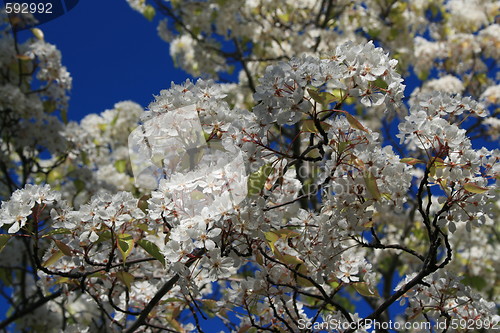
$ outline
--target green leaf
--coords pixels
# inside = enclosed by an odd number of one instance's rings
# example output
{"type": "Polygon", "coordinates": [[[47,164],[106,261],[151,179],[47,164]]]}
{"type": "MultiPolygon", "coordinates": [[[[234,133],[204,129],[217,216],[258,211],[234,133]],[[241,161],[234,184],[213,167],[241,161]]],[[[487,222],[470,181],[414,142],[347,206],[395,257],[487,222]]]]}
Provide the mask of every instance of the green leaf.
{"type": "Polygon", "coordinates": [[[117,160],[114,165],[116,170],[121,173],[125,173],[126,172],[127,162],[126,160],[117,160]]]}
{"type": "Polygon", "coordinates": [[[370,297],[380,297],[377,290],[371,291],[368,286],[365,282],[353,282],[355,283],[351,283],[351,285],[360,295],[370,297]]]}
{"type": "Polygon", "coordinates": [[[53,235],[64,234],[70,234],[72,233],[71,230],[64,228],[58,228],[46,233],[46,234],[41,237],[48,237],[53,235]]]}
{"type": "Polygon", "coordinates": [[[12,284],[12,270],[5,268],[0,268],[0,280],[4,285],[5,286],[10,287],[12,284]]]}
{"type": "Polygon", "coordinates": [[[334,279],[330,281],[328,281],[328,285],[329,284],[331,288],[336,289],[340,286],[340,282],[337,281],[339,280],[334,279]]]}
{"type": "Polygon", "coordinates": [[[59,240],[53,239],[54,242],[58,248],[63,254],[67,256],[71,256],[73,255],[72,250],[70,247],[59,240]]]}
{"type": "Polygon", "coordinates": [[[378,78],[374,81],[374,85],[382,89],[386,89],[388,88],[388,84],[385,81],[385,80],[381,78],[378,78]]]}
{"type": "Polygon", "coordinates": [[[90,161],[86,152],[82,150],[80,153],[81,158],[83,163],[88,166],[90,163],[90,161]]]}
{"type": "Polygon", "coordinates": [[[161,262],[164,267],[165,265],[165,259],[163,255],[161,254],[160,250],[157,245],[147,240],[141,239],[136,243],[154,258],[161,262]]]}
{"type": "Polygon", "coordinates": [[[278,240],[280,239],[280,235],[272,231],[270,231],[264,233],[266,240],[267,240],[270,247],[274,254],[275,251],[275,248],[274,243],[278,240]]]}
{"type": "Polygon", "coordinates": [[[368,33],[373,39],[377,39],[381,32],[379,29],[370,29],[369,28],[368,33]]]}
{"type": "Polygon", "coordinates": [[[480,291],[485,288],[488,284],[486,280],[483,277],[479,276],[472,276],[466,275],[461,281],[463,284],[471,287],[479,291],[480,291]]]}
{"type": "Polygon", "coordinates": [[[119,118],[120,113],[118,112],[117,111],[116,115],[115,115],[110,123],[111,126],[114,127],[116,125],[117,121],[119,118]]]}
{"type": "Polygon", "coordinates": [[[423,81],[427,80],[427,79],[430,74],[430,72],[428,71],[421,71],[417,73],[417,78],[418,76],[419,80],[423,81]]]}
{"type": "MultiPolygon", "coordinates": [[[[318,133],[319,131],[313,119],[307,119],[302,122],[301,129],[303,132],[318,133]]],[[[323,130],[326,131],[332,126],[325,122],[320,122],[320,125],[323,130]]]]}
{"type": "Polygon", "coordinates": [[[280,235],[273,231],[269,231],[264,233],[265,237],[268,242],[273,243],[280,239],[281,238],[280,235]]]}
{"type": "Polygon", "coordinates": [[[186,300],[179,298],[175,297],[171,297],[164,300],[162,299],[159,303],[160,305],[164,305],[170,303],[179,302],[177,303],[182,303],[186,300]]]}
{"type": "Polygon", "coordinates": [[[318,103],[323,104],[324,101],[323,100],[319,93],[316,89],[308,88],[307,91],[313,100],[314,100],[318,103]]]}
{"type": "Polygon", "coordinates": [[[474,74],[474,78],[479,81],[482,85],[487,85],[488,83],[488,77],[486,73],[479,73],[475,75],[474,74]]]}
{"type": "Polygon", "coordinates": [[[459,291],[460,290],[456,287],[453,287],[449,288],[440,290],[444,295],[448,295],[453,296],[457,295],[457,294],[459,291]]]}
{"type": "Polygon", "coordinates": [[[203,135],[206,142],[208,142],[209,138],[210,138],[212,133],[209,133],[203,130],[203,135]]]}
{"type": "Polygon", "coordinates": [[[219,312],[215,310],[218,310],[217,301],[210,299],[205,299],[201,300],[202,307],[201,305],[201,307],[204,311],[209,317],[210,318],[214,318],[217,312],[219,312]]]}
{"type": "Polygon", "coordinates": [[[465,190],[472,193],[479,194],[487,192],[489,189],[485,187],[482,187],[474,183],[465,183],[463,186],[465,190]]]}
{"type": "Polygon", "coordinates": [[[364,228],[370,228],[374,226],[374,222],[373,219],[367,219],[366,221],[361,224],[364,228]]]}
{"type": "MultiPolygon", "coordinates": [[[[320,158],[322,156],[320,150],[317,148],[310,150],[305,156],[308,158],[320,158]]],[[[311,182],[312,184],[312,179],[311,182]]]]}
{"type": "Polygon", "coordinates": [[[371,172],[367,172],[369,173],[365,174],[364,178],[367,188],[369,192],[375,200],[380,200],[381,198],[381,194],[378,188],[375,177],[374,176],[371,172]]]}
{"type": "Polygon", "coordinates": [[[107,278],[106,274],[105,274],[102,272],[95,272],[95,273],[88,275],[88,278],[94,277],[98,278],[102,280],[106,280],[107,278]]]}
{"type": "Polygon", "coordinates": [[[144,223],[141,223],[136,225],[138,229],[146,233],[151,234],[155,234],[155,231],[149,229],[148,224],[144,223]]]}
{"type": "Polygon", "coordinates": [[[177,320],[172,317],[168,317],[166,318],[168,323],[175,328],[177,332],[185,332],[185,331],[182,327],[182,326],[177,320]]]}
{"type": "Polygon", "coordinates": [[[118,271],[120,272],[116,272],[116,276],[121,282],[125,284],[128,290],[132,289],[131,288],[131,284],[134,280],[134,276],[128,272],[122,271],[118,271]]]}
{"type": "Polygon", "coordinates": [[[436,175],[436,170],[439,169],[443,168],[447,165],[446,164],[441,158],[435,157],[434,159],[430,161],[429,175],[433,177],[436,175]]]}
{"type": "Polygon", "coordinates": [[[389,193],[381,193],[382,197],[386,199],[387,200],[392,200],[392,195],[389,193]]]}
{"type": "MultiPolygon", "coordinates": [[[[303,278],[299,276],[297,276],[297,282],[300,286],[307,287],[311,287],[314,285],[307,279],[303,278]]],[[[305,276],[310,276],[310,273],[306,265],[302,264],[300,264],[296,269],[299,273],[305,276]]]]}
{"type": "Polygon", "coordinates": [[[264,262],[263,257],[260,252],[256,252],[255,257],[256,262],[260,265],[262,266],[264,262]]]}
{"type": "Polygon", "coordinates": [[[443,161],[444,160],[438,157],[435,157],[433,160],[433,165],[437,168],[442,168],[446,167],[446,163],[443,161]]]}
{"type": "Polygon", "coordinates": [[[194,200],[198,201],[202,200],[206,198],[206,195],[202,192],[198,190],[193,190],[190,194],[191,199],[194,200]]]}
{"type": "Polygon", "coordinates": [[[284,228],[273,232],[281,236],[281,237],[286,239],[290,238],[299,237],[301,234],[299,232],[289,229],[284,228]]]}
{"type": "Polygon", "coordinates": [[[331,93],[327,92],[322,92],[321,94],[324,99],[326,104],[329,104],[333,102],[338,99],[336,96],[331,93]]]}
{"type": "Polygon", "coordinates": [[[414,165],[420,163],[425,163],[424,161],[414,158],[408,157],[410,158],[402,158],[400,161],[400,162],[405,163],[409,165],[414,165]]]}
{"type": "Polygon", "coordinates": [[[61,180],[63,179],[63,174],[60,170],[56,169],[52,169],[48,175],[47,183],[51,184],[56,183],[61,180]]]}
{"type": "Polygon", "coordinates": [[[259,170],[249,175],[247,183],[248,191],[249,196],[258,195],[263,188],[269,175],[271,174],[274,169],[271,163],[268,163],[259,168],[259,170]]]}
{"type": "Polygon", "coordinates": [[[347,112],[344,112],[345,116],[346,116],[347,120],[352,127],[359,130],[366,132],[368,132],[368,130],[353,116],[347,112]]]}
{"type": "Polygon", "coordinates": [[[280,261],[286,264],[291,265],[300,265],[304,263],[300,258],[288,254],[284,254],[283,256],[282,254],[280,261]]]}
{"type": "Polygon", "coordinates": [[[0,252],[2,251],[8,242],[12,237],[11,235],[2,234],[1,236],[0,234],[0,252]]]}
{"type": "Polygon", "coordinates": [[[138,205],[137,203],[138,208],[142,210],[145,214],[149,206],[148,200],[151,198],[151,195],[147,194],[145,195],[143,195],[138,201],[138,205]]]}
{"type": "Polygon", "coordinates": [[[309,94],[317,103],[324,104],[329,104],[338,99],[334,94],[327,92],[319,92],[315,89],[309,88],[307,90],[309,94]]]}
{"type": "Polygon", "coordinates": [[[43,101],[43,108],[46,113],[53,113],[56,109],[56,104],[55,100],[47,100],[43,101]]]}
{"type": "Polygon", "coordinates": [[[31,31],[36,38],[42,41],[44,40],[44,35],[42,31],[38,28],[32,28],[31,31]]]}
{"type": "Polygon", "coordinates": [[[67,109],[64,109],[60,111],[62,120],[63,120],[63,123],[66,124],[68,123],[67,113],[67,109]]]}
{"type": "Polygon", "coordinates": [[[124,263],[131,252],[133,249],[134,245],[134,241],[132,236],[128,234],[118,234],[117,236],[118,248],[122,255],[124,263]]]}
{"type": "Polygon", "coordinates": [[[100,232],[98,233],[99,237],[97,241],[93,243],[97,244],[105,241],[110,240],[112,235],[111,236],[111,232],[108,230],[104,230],[106,231],[100,232]]]}
{"type": "Polygon", "coordinates": [[[152,21],[156,14],[154,7],[150,6],[152,5],[147,5],[144,10],[143,13],[143,15],[147,20],[152,21]]]}
{"type": "Polygon", "coordinates": [[[23,61],[29,61],[32,59],[27,55],[19,54],[15,56],[17,57],[16,58],[23,61]]]}
{"type": "Polygon", "coordinates": [[[338,148],[338,152],[339,154],[343,153],[346,149],[347,148],[350,146],[351,142],[349,141],[340,141],[342,142],[338,142],[337,146],[338,148]]]}
{"type": "MultiPolygon", "coordinates": [[[[287,255],[281,255],[276,249],[274,244],[277,241],[281,238],[286,239],[292,238],[301,236],[299,235],[301,234],[297,232],[289,229],[284,228],[284,229],[277,230],[266,232],[264,234],[267,241],[272,251],[278,258],[278,259],[283,261],[284,262],[288,260],[287,255]]],[[[295,262],[295,264],[302,263],[304,262],[302,261],[298,262],[295,262]]],[[[293,261],[293,259],[289,259],[291,260],[293,261]]]]}
{"type": "Polygon", "coordinates": [[[60,284],[67,283],[71,281],[68,277],[61,277],[57,278],[55,282],[56,284],[60,284]]]}
{"type": "Polygon", "coordinates": [[[79,193],[85,189],[85,182],[80,179],[75,179],[73,182],[74,185],[76,189],[77,193],[79,193]]]}
{"type": "Polygon", "coordinates": [[[331,95],[337,100],[341,100],[346,96],[346,92],[344,90],[340,89],[333,89],[331,95]]]}
{"type": "Polygon", "coordinates": [[[61,250],[59,250],[56,252],[45,261],[42,265],[43,267],[47,267],[52,265],[56,263],[64,254],[63,253],[61,250]]]}

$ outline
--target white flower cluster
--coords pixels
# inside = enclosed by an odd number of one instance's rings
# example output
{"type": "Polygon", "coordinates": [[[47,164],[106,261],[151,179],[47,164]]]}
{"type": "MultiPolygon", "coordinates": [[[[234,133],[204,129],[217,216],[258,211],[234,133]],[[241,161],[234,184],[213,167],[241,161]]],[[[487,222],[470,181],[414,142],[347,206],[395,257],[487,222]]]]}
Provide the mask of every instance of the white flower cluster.
{"type": "Polygon", "coordinates": [[[72,80],[65,67],[61,65],[61,53],[56,47],[42,40],[38,40],[31,44],[27,54],[27,56],[36,61],[39,69],[37,73],[37,77],[40,81],[44,81],[48,83],[46,93],[49,97],[58,102],[58,108],[66,110],[68,97],[66,91],[71,89],[72,84],[72,80]]]}
{"type": "Polygon", "coordinates": [[[345,283],[356,282],[360,280],[358,275],[366,272],[371,269],[371,265],[367,263],[361,254],[357,254],[353,251],[347,251],[341,254],[341,258],[338,266],[335,274],[338,280],[345,283]]]}
{"type": "Polygon", "coordinates": [[[145,123],[149,120],[154,119],[170,111],[193,106],[196,112],[203,131],[212,138],[214,143],[220,140],[224,149],[229,152],[237,152],[236,146],[249,155],[253,155],[256,161],[259,157],[254,145],[243,139],[247,137],[247,133],[253,133],[262,134],[263,130],[260,126],[255,114],[246,110],[236,109],[231,109],[226,101],[227,94],[226,90],[231,88],[231,85],[220,84],[216,84],[211,80],[206,80],[199,79],[194,83],[188,80],[181,85],[172,84],[170,89],[162,90],[158,96],[155,96],[155,101],[151,103],[140,119],[145,123]]]}
{"type": "Polygon", "coordinates": [[[253,110],[263,124],[276,122],[280,125],[297,123],[312,107],[310,99],[305,98],[307,87],[330,91],[334,89],[342,89],[346,95],[360,97],[361,104],[368,107],[380,105],[384,103],[388,109],[400,104],[404,89],[401,77],[396,71],[397,60],[391,59],[385,54],[381,48],[376,48],[371,41],[363,45],[348,43],[338,46],[330,58],[320,59],[310,56],[294,59],[287,63],[282,62],[276,65],[268,67],[253,98],[259,103],[253,110]]]}
{"type": "MultiPolygon", "coordinates": [[[[488,302],[469,287],[460,282],[462,279],[452,272],[441,270],[425,277],[424,281],[428,285],[418,285],[405,294],[401,299],[400,303],[403,304],[408,300],[408,306],[405,312],[410,317],[426,321],[430,320],[439,321],[445,319],[440,316],[444,313],[448,314],[450,319],[460,323],[454,330],[456,332],[466,332],[472,329],[485,329],[489,331],[496,327],[500,321],[500,316],[496,315],[496,307],[494,302],[488,302]],[[425,312],[425,319],[423,315],[425,312]]],[[[400,289],[403,285],[411,280],[416,274],[405,277],[394,290],[400,289]]]]}
{"type": "Polygon", "coordinates": [[[69,200],[77,191],[78,199],[75,203],[80,204],[87,202],[91,195],[95,194],[100,190],[107,190],[112,191],[133,189],[133,178],[127,173],[129,163],[128,148],[128,136],[131,130],[136,127],[143,112],[143,107],[131,101],[123,101],[115,104],[112,109],[105,110],[100,114],[90,114],[83,118],[80,123],[72,121],[67,124],[61,133],[68,142],[68,158],[73,163],[62,165],[57,172],[62,175],[69,174],[83,182],[68,182],[63,178],[57,179],[64,197],[69,200]]]}
{"type": "Polygon", "coordinates": [[[129,4],[131,8],[141,13],[143,13],[146,7],[146,1],[144,0],[126,0],[128,4],[129,4]]]}
{"type": "MultiPolygon", "coordinates": [[[[451,75],[446,75],[434,80],[430,80],[425,83],[422,89],[422,92],[430,93],[435,91],[439,91],[444,93],[453,94],[462,94],[465,89],[463,82],[455,76],[451,75]]],[[[417,91],[413,91],[412,95],[416,95],[417,91]]]]}
{"type": "Polygon", "coordinates": [[[149,107],[149,111],[144,114],[144,123],[133,132],[130,137],[132,155],[145,156],[151,163],[142,165],[138,164],[136,177],[141,176],[141,172],[151,168],[159,170],[159,188],[153,191],[148,202],[147,215],[165,227],[169,234],[169,241],[160,245],[161,251],[174,270],[182,273],[185,268],[177,263],[187,261],[187,255],[198,249],[204,249],[208,252],[200,264],[206,271],[204,275],[210,280],[227,277],[234,272],[233,260],[222,256],[221,251],[215,244],[219,242],[222,229],[215,224],[247,195],[247,179],[245,175],[244,152],[237,147],[244,145],[241,129],[233,124],[245,124],[244,117],[251,120],[251,113],[245,114],[237,110],[231,111],[224,99],[223,86],[200,80],[195,85],[188,81],[182,86],[172,85],[171,90],[164,90],[149,107]]]}
{"type": "Polygon", "coordinates": [[[0,227],[4,225],[10,225],[8,232],[13,234],[17,232],[26,225],[27,219],[32,213],[32,209],[36,204],[41,205],[51,204],[60,200],[60,193],[51,190],[49,185],[44,185],[42,186],[29,184],[23,189],[16,190],[8,201],[2,202],[0,210],[0,227]]]}
{"type": "Polygon", "coordinates": [[[464,121],[468,116],[484,117],[489,113],[482,105],[472,100],[468,97],[452,96],[440,93],[423,93],[413,100],[409,115],[399,126],[400,133],[398,137],[410,148],[423,150],[429,163],[429,168],[435,168],[430,177],[430,181],[439,186],[444,192],[445,196],[439,199],[441,204],[446,203],[453,207],[447,214],[445,219],[440,221],[442,225],[447,225],[452,232],[456,230],[455,221],[469,222],[467,226],[469,231],[472,225],[483,223],[489,206],[487,182],[486,177],[497,175],[499,168],[499,150],[488,151],[485,147],[479,150],[473,149],[472,144],[466,134],[466,130],[459,128],[458,124],[464,121]],[[457,195],[473,196],[473,199],[462,202],[457,206],[452,206],[457,195]]]}
{"type": "Polygon", "coordinates": [[[399,126],[400,133],[398,136],[402,143],[408,144],[410,148],[418,148],[427,150],[432,149],[438,149],[441,145],[446,145],[453,151],[463,149],[467,150],[470,149],[470,141],[465,134],[465,130],[459,128],[455,123],[457,119],[461,119],[470,115],[478,117],[486,117],[489,113],[482,105],[468,97],[452,96],[445,94],[433,92],[419,94],[412,102],[410,113],[399,126]]]}
{"type": "Polygon", "coordinates": [[[79,235],[79,240],[83,243],[94,242],[99,238],[98,234],[107,228],[114,230],[119,230],[123,224],[128,223],[142,219],[145,215],[137,206],[137,200],[129,192],[119,192],[113,195],[106,193],[101,194],[93,197],[89,203],[81,206],[79,210],[75,211],[68,210],[67,208],[51,210],[51,215],[54,220],[54,228],[64,228],[72,230],[79,235]]]}
{"type": "MultiPolygon", "coordinates": [[[[3,74],[0,80],[0,123],[3,135],[2,140],[7,142],[15,150],[34,151],[38,149],[46,149],[52,154],[65,152],[66,143],[63,137],[59,134],[63,129],[62,120],[54,114],[54,110],[59,110],[63,116],[67,110],[68,97],[67,93],[71,88],[71,78],[65,67],[61,63],[61,55],[55,46],[43,41],[43,34],[38,34],[36,39],[31,38],[22,43],[17,43],[8,29],[0,31],[1,38],[0,45],[2,52],[0,59],[3,74]],[[45,135],[45,130],[54,134],[49,136],[45,135]],[[15,133],[26,133],[20,136],[15,133]],[[10,70],[17,67],[19,70],[10,70]]],[[[4,10],[0,14],[0,22],[7,20],[4,10]]]]}
{"type": "Polygon", "coordinates": [[[407,165],[399,162],[400,158],[393,152],[390,146],[381,148],[378,141],[379,133],[354,129],[343,116],[330,122],[332,126],[327,132],[332,139],[327,150],[332,153],[332,158],[326,161],[320,180],[324,183],[324,200],[323,211],[328,214],[333,214],[332,217],[345,232],[350,233],[363,230],[372,226],[372,216],[376,211],[385,209],[389,206],[398,211],[402,209],[406,199],[406,194],[411,184],[412,175],[407,165]],[[398,181],[394,182],[394,177],[398,177],[398,181]]]}

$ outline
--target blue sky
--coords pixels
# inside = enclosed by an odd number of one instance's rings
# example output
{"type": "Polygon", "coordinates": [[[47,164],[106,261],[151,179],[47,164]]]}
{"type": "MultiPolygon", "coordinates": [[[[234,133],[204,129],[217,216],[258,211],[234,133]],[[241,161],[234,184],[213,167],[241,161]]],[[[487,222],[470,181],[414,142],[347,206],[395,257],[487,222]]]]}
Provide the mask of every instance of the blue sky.
{"type": "MultiPolygon", "coordinates": [[[[111,108],[117,102],[124,100],[132,100],[146,107],[161,90],[170,87],[171,80],[181,84],[189,75],[174,67],[170,57],[168,44],[159,38],[156,31],[157,24],[149,22],[140,14],[132,10],[124,0],[82,0],[70,11],[64,15],[39,26],[44,32],[46,41],[56,45],[62,54],[62,62],[67,68],[73,79],[73,88],[70,95],[68,119],[79,120],[89,113],[98,113],[111,108]]],[[[28,30],[23,34],[31,34],[28,30]]]]}

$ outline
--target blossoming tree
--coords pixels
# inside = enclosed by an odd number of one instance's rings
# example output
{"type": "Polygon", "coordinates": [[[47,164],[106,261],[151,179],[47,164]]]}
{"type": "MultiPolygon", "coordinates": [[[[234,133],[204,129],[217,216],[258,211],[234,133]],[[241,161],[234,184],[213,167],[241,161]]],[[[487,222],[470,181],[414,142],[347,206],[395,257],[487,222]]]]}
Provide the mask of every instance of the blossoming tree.
{"type": "Polygon", "coordinates": [[[42,332],[212,332],[210,321],[235,332],[317,332],[322,329],[367,332],[371,321],[399,323],[400,331],[494,331],[500,327],[498,312],[499,278],[499,202],[496,184],[499,174],[498,70],[500,27],[496,22],[500,7],[496,0],[447,0],[288,1],[254,0],[162,1],[128,0],[129,4],[147,18],[162,17],[158,27],[159,36],[167,41],[176,64],[200,80],[175,84],[159,93],[146,111],[132,101],[119,102],[112,109],[85,117],[80,123],[66,121],[67,95],[72,83],[56,48],[45,41],[40,29],[32,29],[34,38],[20,42],[16,29],[24,20],[2,21],[0,67],[0,195],[3,201],[0,210],[0,294],[10,307],[0,328],[42,332]],[[226,84],[233,70],[240,71],[236,82],[226,84]],[[405,78],[411,80],[412,91],[405,90],[405,78]],[[424,323],[420,327],[402,323],[424,323]],[[402,304],[396,313],[393,304],[402,304]]]}

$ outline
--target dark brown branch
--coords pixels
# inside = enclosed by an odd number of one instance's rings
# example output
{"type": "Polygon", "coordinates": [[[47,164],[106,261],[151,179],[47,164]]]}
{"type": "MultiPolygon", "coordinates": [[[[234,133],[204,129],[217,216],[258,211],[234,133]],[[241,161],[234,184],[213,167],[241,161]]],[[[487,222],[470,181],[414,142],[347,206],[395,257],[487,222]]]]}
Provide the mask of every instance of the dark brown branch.
{"type": "MultiPolygon", "coordinates": [[[[21,318],[26,315],[31,313],[48,302],[55,299],[60,296],[61,296],[62,292],[62,289],[61,289],[41,299],[40,299],[29,306],[20,311],[16,312],[11,316],[7,318],[7,319],[0,323],[0,329],[4,329],[13,322],[20,318],[21,318]]],[[[74,289],[70,289],[70,291],[76,290],[78,288],[76,287],[72,288],[74,289]]]]}
{"type": "Polygon", "coordinates": [[[269,256],[266,252],[259,248],[260,253],[267,259],[275,263],[285,266],[289,270],[295,274],[295,275],[307,280],[320,292],[323,297],[323,300],[338,309],[350,323],[354,321],[348,311],[342,306],[336,302],[332,300],[330,296],[326,292],[322,286],[312,278],[300,272],[296,269],[294,269],[283,263],[269,256]]]}
{"type": "MultiPolygon", "coordinates": [[[[147,318],[149,314],[165,294],[166,294],[175,286],[177,282],[180,278],[179,274],[176,274],[161,287],[155,295],[141,312],[140,316],[137,319],[124,333],[133,333],[141,326],[145,323],[147,318]]],[[[193,257],[185,263],[185,267],[190,267],[195,261],[205,253],[205,249],[199,249],[194,252],[193,257]]]]}

